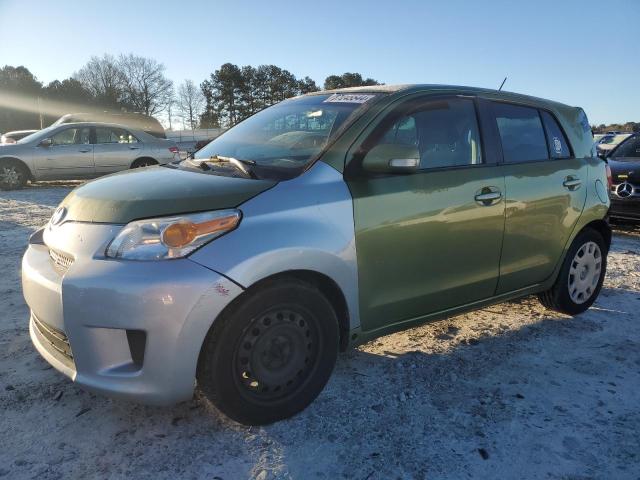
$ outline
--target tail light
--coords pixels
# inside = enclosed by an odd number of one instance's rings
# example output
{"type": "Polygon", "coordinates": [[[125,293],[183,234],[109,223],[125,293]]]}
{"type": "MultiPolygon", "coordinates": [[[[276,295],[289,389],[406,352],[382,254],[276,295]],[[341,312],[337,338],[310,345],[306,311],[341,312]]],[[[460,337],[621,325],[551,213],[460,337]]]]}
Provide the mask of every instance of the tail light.
{"type": "Polygon", "coordinates": [[[609,164],[606,164],[605,169],[606,167],[606,172],[608,185],[609,191],[612,189],[613,184],[611,168],[610,168],[609,164]]]}
{"type": "Polygon", "coordinates": [[[173,147],[169,147],[169,151],[173,153],[174,154],[175,154],[179,153],[178,147],[176,146],[171,146],[173,147]]]}

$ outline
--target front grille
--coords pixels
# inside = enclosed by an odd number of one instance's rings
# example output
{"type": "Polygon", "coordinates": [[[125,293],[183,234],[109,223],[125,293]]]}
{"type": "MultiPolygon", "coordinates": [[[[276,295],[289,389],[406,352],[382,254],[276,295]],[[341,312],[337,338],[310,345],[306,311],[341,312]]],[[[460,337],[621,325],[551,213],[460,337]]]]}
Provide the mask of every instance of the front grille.
{"type": "Polygon", "coordinates": [[[67,254],[57,251],[53,249],[49,249],[49,255],[53,265],[56,270],[61,273],[65,273],[69,269],[73,262],[74,258],[67,254]]]}
{"type": "Polygon", "coordinates": [[[34,315],[32,316],[34,325],[38,332],[51,347],[73,363],[73,356],[68,338],[65,333],[41,321],[34,315]]]}

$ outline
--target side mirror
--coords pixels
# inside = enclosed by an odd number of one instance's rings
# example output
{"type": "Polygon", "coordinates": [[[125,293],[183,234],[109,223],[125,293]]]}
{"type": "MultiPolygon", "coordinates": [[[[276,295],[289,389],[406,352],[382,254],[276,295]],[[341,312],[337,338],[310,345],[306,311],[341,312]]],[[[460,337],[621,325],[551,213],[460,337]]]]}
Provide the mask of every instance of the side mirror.
{"type": "Polygon", "coordinates": [[[51,138],[47,138],[40,142],[39,146],[47,148],[53,145],[53,140],[52,142],[51,138]]]}
{"type": "Polygon", "coordinates": [[[362,166],[364,170],[375,173],[410,173],[419,169],[420,163],[420,157],[418,149],[414,146],[395,144],[382,144],[374,147],[367,153],[363,160],[362,166]]]}
{"type": "Polygon", "coordinates": [[[600,150],[598,151],[597,152],[597,156],[603,160],[607,160],[606,159],[609,155],[610,151],[608,150],[600,150]]]}

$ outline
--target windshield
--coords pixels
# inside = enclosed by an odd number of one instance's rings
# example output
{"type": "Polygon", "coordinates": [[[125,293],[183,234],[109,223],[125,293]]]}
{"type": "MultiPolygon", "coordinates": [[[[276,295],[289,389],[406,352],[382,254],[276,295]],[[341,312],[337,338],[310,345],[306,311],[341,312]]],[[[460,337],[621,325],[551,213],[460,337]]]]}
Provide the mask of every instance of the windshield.
{"type": "Polygon", "coordinates": [[[238,124],[197,152],[195,161],[207,160],[213,157],[230,157],[243,161],[248,161],[256,166],[255,170],[274,169],[297,169],[303,167],[323,150],[342,125],[363,106],[372,102],[376,94],[326,94],[305,96],[285,101],[261,111],[238,124]]]}
{"type": "Polygon", "coordinates": [[[619,159],[628,158],[640,158],[640,136],[636,136],[628,139],[619,145],[616,150],[612,153],[611,158],[619,159]]]}
{"type": "Polygon", "coordinates": [[[22,144],[29,143],[34,140],[43,139],[47,138],[48,134],[58,126],[52,124],[51,126],[33,133],[21,139],[16,142],[18,144],[22,144]]]}
{"type": "Polygon", "coordinates": [[[615,145],[620,143],[624,140],[630,135],[628,134],[620,134],[618,135],[606,135],[600,142],[600,144],[615,145]]]}

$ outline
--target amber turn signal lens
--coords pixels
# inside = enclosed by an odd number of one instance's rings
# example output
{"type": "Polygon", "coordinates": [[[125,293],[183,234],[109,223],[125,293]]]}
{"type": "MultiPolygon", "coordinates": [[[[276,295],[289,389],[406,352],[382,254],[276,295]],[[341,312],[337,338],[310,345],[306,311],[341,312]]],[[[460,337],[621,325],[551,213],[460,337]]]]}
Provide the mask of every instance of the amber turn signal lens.
{"type": "Polygon", "coordinates": [[[162,242],[169,247],[177,248],[185,246],[192,242],[197,237],[197,229],[193,223],[189,222],[182,222],[173,224],[167,227],[162,234],[162,242]]]}
{"type": "Polygon", "coordinates": [[[167,246],[173,248],[179,248],[187,246],[198,237],[230,230],[236,227],[240,218],[238,215],[230,215],[199,223],[185,222],[176,223],[169,226],[162,232],[162,242],[167,246]]]}

